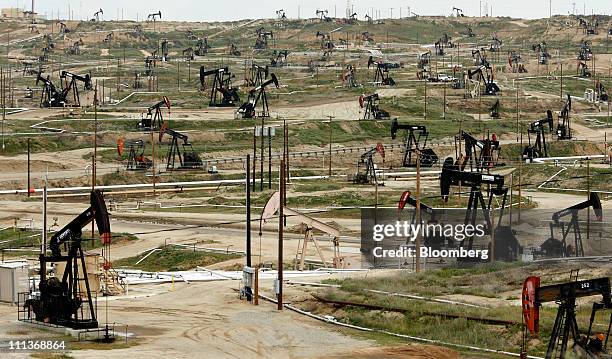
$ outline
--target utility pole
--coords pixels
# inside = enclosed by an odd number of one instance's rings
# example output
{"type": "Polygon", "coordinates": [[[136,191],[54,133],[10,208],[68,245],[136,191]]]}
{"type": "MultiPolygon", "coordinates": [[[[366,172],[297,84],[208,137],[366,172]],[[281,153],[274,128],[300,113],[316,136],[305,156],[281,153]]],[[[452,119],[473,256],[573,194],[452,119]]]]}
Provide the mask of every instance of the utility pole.
{"type": "MultiPolygon", "coordinates": [[[[608,105],[608,113],[606,127],[610,126],[610,112],[612,99],[608,99],[607,103],[608,105]]],[[[611,70],[610,69],[612,68],[609,68],[609,74],[608,78],[610,79],[610,74],[611,70]]]]}
{"type": "Polygon", "coordinates": [[[517,82],[516,93],[516,126],[517,134],[516,141],[518,144],[519,140],[520,129],[519,120],[519,86],[517,82]]]}
{"type": "MultiPolygon", "coordinates": [[[[47,180],[45,177],[45,181],[43,189],[43,226],[42,235],[41,254],[41,258],[46,256],[47,242],[47,180]]],[[[46,277],[46,264],[44,260],[40,260],[40,272],[41,278],[43,281],[46,277]]]]}
{"type": "Polygon", "coordinates": [[[151,131],[151,136],[152,156],[152,161],[153,189],[153,196],[156,197],[156,166],[155,149],[155,145],[154,140],[153,131],[151,131]]]}
{"type": "Polygon", "coordinates": [[[591,77],[593,80],[593,86],[595,85],[596,79],[596,73],[595,60],[596,56],[594,52],[592,55],[592,69],[593,69],[591,77]]]}
{"type": "Polygon", "coordinates": [[[482,107],[482,91],[479,91],[479,102],[478,113],[479,131],[482,131],[482,121],[481,117],[482,107]]]}
{"type": "MultiPolygon", "coordinates": [[[[97,90],[97,81],[94,90],[94,136],[93,140],[94,146],[94,150],[92,158],[92,179],[91,183],[92,189],[92,193],[95,189],[96,179],[96,170],[97,148],[97,90]]],[[[93,246],[94,240],[94,221],[92,221],[91,234],[91,242],[93,246]]]]}
{"type": "Polygon", "coordinates": [[[98,124],[97,119],[98,121],[97,114],[97,84],[94,93],[94,146],[93,160],[92,173],[93,177],[92,182],[92,190],[96,189],[95,188],[96,178],[96,171],[97,149],[97,132],[98,124]]]}
{"type": "Polygon", "coordinates": [[[561,74],[560,77],[560,98],[563,98],[563,65],[561,62],[560,67],[561,74]]]}
{"type": "Polygon", "coordinates": [[[268,189],[272,189],[272,172],[271,174],[272,166],[272,157],[271,150],[272,138],[271,127],[269,126],[267,127],[268,145],[268,189]]]}
{"type": "Polygon", "coordinates": [[[288,129],[285,118],[284,120],[283,118],[283,155],[282,159],[285,161],[286,169],[286,175],[288,179],[289,177],[289,162],[288,158],[289,156],[288,135],[288,129]]]}
{"type": "Polygon", "coordinates": [[[121,69],[120,64],[120,60],[118,57],[117,62],[117,78],[116,89],[117,95],[120,91],[120,71],[121,69]]]}
{"type": "MultiPolygon", "coordinates": [[[[587,158],[587,200],[590,199],[591,192],[590,177],[591,176],[590,171],[590,159],[587,158]]],[[[590,211],[587,211],[587,229],[586,233],[587,239],[588,241],[590,237],[590,211]]]]}
{"type": "Polygon", "coordinates": [[[261,138],[260,147],[260,191],[263,192],[264,188],[264,160],[265,156],[264,147],[264,118],[262,115],[261,120],[261,129],[260,134],[261,138]]]}
{"type": "MultiPolygon", "coordinates": [[[[284,167],[284,172],[282,176],[284,183],[285,189],[287,181],[290,179],[289,162],[289,144],[288,127],[286,124],[286,120],[283,120],[284,128],[285,146],[285,150],[284,155],[282,160],[284,164],[283,169],[284,167]]],[[[282,204],[283,206],[287,206],[287,198],[285,193],[282,204]]],[[[285,227],[287,224],[287,217],[283,215],[283,223],[285,227]]],[[[279,171],[279,177],[282,175],[279,171]]],[[[279,181],[280,184],[280,178],[279,181]]]]}
{"type": "Polygon", "coordinates": [[[549,18],[552,18],[552,0],[549,0],[549,18]]]}
{"type": "MultiPolygon", "coordinates": [[[[518,166],[519,176],[518,181],[519,179],[518,198],[518,222],[520,223],[521,218],[522,198],[522,164],[523,160],[521,155],[519,153],[519,161],[518,166]]],[[[520,136],[521,142],[520,148],[523,148],[522,143],[522,132],[520,136]]]]}
{"type": "Polygon", "coordinates": [[[443,119],[446,119],[446,83],[444,83],[443,92],[443,119]]]}
{"type": "Polygon", "coordinates": [[[251,261],[251,208],[250,204],[251,200],[250,181],[250,154],[247,154],[245,166],[246,172],[246,180],[245,184],[246,190],[246,266],[250,268],[252,264],[251,261]]]}
{"type": "Polygon", "coordinates": [[[423,116],[424,120],[427,120],[427,80],[424,80],[424,111],[423,116]]]}
{"type": "Polygon", "coordinates": [[[252,188],[254,193],[256,189],[256,164],[257,158],[256,160],[257,152],[257,148],[256,143],[257,145],[256,139],[257,125],[254,125],[253,136],[253,179],[252,188]]]}
{"type": "MultiPolygon", "coordinates": [[[[421,225],[421,215],[420,210],[421,206],[420,197],[420,159],[421,153],[417,150],[416,165],[416,172],[417,170],[416,177],[416,212],[415,216],[417,225],[421,225]]],[[[420,237],[418,234],[415,241],[415,247],[416,251],[415,255],[416,261],[415,271],[420,273],[420,237]]]]}
{"type": "Polygon", "coordinates": [[[28,160],[27,167],[28,172],[27,175],[27,196],[30,197],[31,182],[31,178],[30,169],[31,171],[30,162],[30,138],[28,138],[27,145],[27,162],[28,160]]]}
{"type": "MultiPolygon", "coordinates": [[[[459,188],[457,200],[458,200],[458,206],[461,206],[461,200],[462,186],[461,181],[459,181],[458,186],[459,188]]],[[[458,156],[463,156],[462,153],[462,144],[460,139],[458,142],[459,151],[456,155],[457,158],[461,158],[458,156]]],[[[462,134],[462,129],[463,131],[462,125],[463,121],[461,119],[459,127],[459,134],[462,134]]]]}
{"type": "Polygon", "coordinates": [[[330,115],[326,117],[330,118],[329,119],[329,131],[330,129],[329,138],[329,168],[328,172],[329,180],[331,180],[332,176],[332,132],[333,134],[332,119],[335,117],[330,115]]]}
{"type": "Polygon", "coordinates": [[[284,220],[283,222],[284,214],[284,203],[286,195],[285,188],[285,171],[284,167],[285,165],[283,160],[281,160],[280,171],[281,171],[280,182],[280,198],[279,211],[278,252],[278,267],[277,274],[278,272],[277,285],[277,310],[282,310],[283,306],[283,294],[282,290],[283,284],[283,234],[284,220]]]}
{"type": "Polygon", "coordinates": [[[5,82],[4,69],[0,67],[0,83],[1,99],[3,111],[2,116],[2,124],[1,128],[2,140],[2,148],[4,151],[5,147],[4,128],[6,114],[5,91],[5,82]]]}

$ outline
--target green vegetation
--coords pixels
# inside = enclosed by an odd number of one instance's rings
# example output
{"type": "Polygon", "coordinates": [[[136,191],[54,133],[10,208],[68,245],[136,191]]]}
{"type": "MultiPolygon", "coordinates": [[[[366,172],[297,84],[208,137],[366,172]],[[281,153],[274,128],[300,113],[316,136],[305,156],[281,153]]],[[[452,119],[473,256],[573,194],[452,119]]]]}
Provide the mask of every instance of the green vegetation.
{"type": "Polygon", "coordinates": [[[518,283],[512,281],[512,277],[516,279],[518,273],[527,272],[521,264],[515,263],[508,264],[504,263],[495,263],[487,264],[468,269],[456,268],[448,268],[423,271],[417,274],[406,272],[399,272],[384,280],[379,280],[378,278],[335,280],[329,282],[341,284],[341,289],[350,292],[358,292],[363,288],[373,289],[392,292],[400,288],[407,293],[418,293],[423,295],[432,296],[452,294],[468,294],[489,297],[496,297],[499,293],[514,289],[518,283]],[[483,282],[483,278],[492,279],[483,282]],[[497,273],[495,277],[490,274],[497,273]]]}
{"type": "MultiPolygon", "coordinates": [[[[582,141],[547,141],[548,157],[578,156],[581,155],[597,155],[602,154],[602,145],[597,143],[582,141]]],[[[517,160],[522,157],[523,148],[529,144],[525,141],[522,146],[519,144],[504,144],[501,157],[506,161],[513,162],[519,161],[517,160]]]]}
{"type": "Polygon", "coordinates": [[[126,267],[154,272],[165,271],[177,271],[193,269],[198,266],[204,267],[213,264],[241,257],[239,255],[215,253],[209,252],[175,249],[165,247],[157,251],[150,255],[142,262],[137,265],[135,264],[149,252],[136,256],[122,259],[114,261],[113,265],[117,268],[122,267],[126,267]]]}
{"type": "MultiPolygon", "coordinates": [[[[398,272],[381,277],[335,280],[325,280],[326,283],[341,284],[340,289],[327,289],[319,291],[319,295],[327,299],[376,305],[391,308],[401,308],[406,311],[402,313],[391,310],[370,310],[353,306],[345,306],[338,310],[314,300],[307,302],[305,309],[324,314],[332,315],[341,321],[361,326],[391,331],[391,332],[460,344],[518,352],[521,341],[521,310],[519,306],[504,302],[518,300],[524,279],[529,275],[535,273],[541,273],[545,285],[568,280],[559,276],[559,270],[570,272],[570,267],[548,267],[541,265],[509,264],[493,263],[467,269],[453,268],[425,270],[417,274],[409,272],[398,272]],[[370,289],[391,292],[429,296],[454,295],[472,295],[491,298],[504,304],[486,309],[443,304],[432,302],[411,300],[406,298],[382,295],[363,291],[370,289]],[[439,313],[515,321],[517,325],[507,326],[494,326],[464,319],[443,318],[430,313],[439,313]],[[556,274],[546,275],[547,271],[556,274]]],[[[544,306],[540,310],[540,338],[549,338],[557,308],[544,306]]],[[[579,328],[587,328],[591,309],[589,305],[578,306],[577,313],[579,328]]],[[[531,355],[542,355],[546,350],[546,340],[529,341],[528,350],[531,355]]],[[[605,322],[605,315],[597,318],[596,323],[605,322]]],[[[474,302],[475,298],[466,297],[463,301],[474,302]]]]}
{"type": "MultiPolygon", "coordinates": [[[[600,168],[593,166],[588,170],[586,162],[575,166],[556,166],[547,164],[537,165],[521,166],[522,178],[521,183],[524,188],[534,189],[554,175],[558,175],[552,179],[543,186],[544,188],[555,189],[559,188],[568,189],[587,189],[588,187],[593,191],[608,191],[612,190],[612,185],[609,180],[612,171],[607,168],[600,168]]],[[[518,185],[518,180],[519,171],[514,171],[514,186],[518,185]]]]}

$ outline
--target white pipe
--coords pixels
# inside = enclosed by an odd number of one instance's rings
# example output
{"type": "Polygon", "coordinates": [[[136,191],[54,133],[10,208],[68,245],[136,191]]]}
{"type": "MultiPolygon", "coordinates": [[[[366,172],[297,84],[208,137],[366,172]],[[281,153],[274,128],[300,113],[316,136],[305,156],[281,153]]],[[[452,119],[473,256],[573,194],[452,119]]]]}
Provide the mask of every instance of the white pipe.
{"type": "Polygon", "coordinates": [[[543,187],[550,182],[561,173],[566,170],[567,170],[567,167],[563,166],[562,165],[563,168],[552,176],[540,184],[537,188],[538,189],[546,190],[559,191],[583,192],[594,192],[606,194],[612,194],[612,191],[589,190],[580,189],[564,188],[553,188],[543,187]]]}
{"type": "Polygon", "coordinates": [[[300,285],[317,287],[334,288],[339,288],[342,286],[338,285],[320,283],[316,283],[306,282],[296,281],[286,280],[285,283],[289,285],[300,285]]]}
{"type": "Polygon", "coordinates": [[[117,102],[113,104],[111,104],[109,105],[116,106],[120,104],[135,94],[158,94],[162,92],[132,92],[117,102]]]}
{"type": "Polygon", "coordinates": [[[184,244],[172,243],[168,243],[168,245],[171,245],[179,247],[190,248],[200,249],[200,250],[213,252],[220,253],[228,253],[245,255],[246,253],[243,251],[218,248],[213,248],[199,247],[192,245],[184,244]]]}
{"type": "Polygon", "coordinates": [[[154,248],[150,248],[136,253],[136,255],[139,255],[145,253],[149,251],[151,251],[158,248],[159,247],[152,247],[154,248]]]}
{"type": "Polygon", "coordinates": [[[236,278],[222,274],[220,273],[204,267],[197,266],[196,269],[200,271],[205,271],[210,273],[213,275],[215,275],[232,280],[235,280],[236,278]]]}
{"type": "MultiPolygon", "coordinates": [[[[401,293],[395,292],[391,292],[369,289],[361,289],[364,291],[384,295],[390,296],[394,296],[411,299],[418,300],[432,301],[447,304],[458,305],[462,305],[470,307],[485,309],[489,309],[488,307],[467,303],[449,300],[436,298],[419,296],[415,295],[401,293]]],[[[294,281],[287,281],[287,284],[300,285],[312,286],[317,287],[340,288],[340,285],[336,285],[319,283],[315,283],[294,281]]]]}
{"type": "MultiPolygon", "coordinates": [[[[225,180],[213,180],[195,181],[173,182],[169,182],[155,183],[156,187],[183,187],[199,185],[209,185],[238,184],[242,184],[246,182],[246,179],[229,179],[225,180]]],[[[152,188],[153,184],[142,183],[140,184],[114,185],[106,185],[96,186],[96,188],[102,190],[137,188],[152,188]]],[[[91,187],[85,186],[80,186],[76,187],[52,188],[47,189],[48,192],[69,192],[90,191],[91,187]]],[[[291,180],[304,180],[325,179],[329,176],[303,176],[301,177],[291,177],[291,180]]],[[[28,193],[28,190],[1,190],[0,195],[7,194],[19,194],[28,193]]],[[[41,189],[33,189],[34,193],[43,191],[41,189]]],[[[346,177],[342,175],[334,175],[334,177],[346,177]]],[[[261,180],[256,178],[256,182],[261,180]]]]}
{"type": "Polygon", "coordinates": [[[536,262],[544,263],[548,262],[571,261],[593,261],[604,260],[608,261],[612,260],[612,256],[585,256],[581,257],[573,257],[551,258],[545,258],[534,260],[531,262],[538,263],[536,262]]]}
{"type": "Polygon", "coordinates": [[[561,173],[567,170],[567,167],[563,166],[562,165],[562,169],[543,182],[536,188],[541,189],[544,185],[548,183],[557,176],[561,173]]]}
{"type": "Polygon", "coordinates": [[[137,265],[139,264],[152,254],[158,251],[161,251],[161,249],[157,248],[153,248],[155,249],[150,250],[148,254],[147,254],[142,258],[135,263],[135,265],[137,265]]]}
{"type": "Polygon", "coordinates": [[[612,194],[612,191],[592,190],[577,189],[565,188],[542,188],[543,190],[560,191],[579,192],[590,192],[606,194],[612,194]]]}
{"type": "Polygon", "coordinates": [[[604,155],[587,155],[585,156],[576,156],[558,157],[536,158],[535,157],[532,161],[535,163],[542,163],[550,161],[557,161],[570,160],[568,161],[577,160],[586,160],[593,159],[606,158],[606,156],[604,155]]]}
{"type": "Polygon", "coordinates": [[[430,297],[426,297],[408,294],[399,293],[395,292],[389,292],[377,290],[367,289],[366,291],[374,293],[386,295],[390,296],[394,296],[412,299],[420,300],[437,302],[441,303],[457,305],[461,305],[471,307],[484,309],[488,309],[487,307],[473,304],[455,301],[435,298],[430,297]]]}
{"type": "MultiPolygon", "coordinates": [[[[223,180],[201,181],[177,182],[170,182],[156,183],[156,187],[178,187],[208,184],[231,184],[235,183],[237,184],[242,183],[246,180],[240,179],[236,180],[223,180]]],[[[151,184],[129,184],[127,185],[108,185],[96,186],[96,188],[101,190],[135,188],[148,188],[154,186],[151,184]]],[[[69,192],[88,191],[92,188],[88,186],[79,186],[75,187],[53,188],[46,189],[49,192],[69,192]]],[[[27,193],[29,190],[1,190],[0,194],[14,194],[27,193]]],[[[41,189],[34,189],[34,193],[43,191],[41,189]]]]}

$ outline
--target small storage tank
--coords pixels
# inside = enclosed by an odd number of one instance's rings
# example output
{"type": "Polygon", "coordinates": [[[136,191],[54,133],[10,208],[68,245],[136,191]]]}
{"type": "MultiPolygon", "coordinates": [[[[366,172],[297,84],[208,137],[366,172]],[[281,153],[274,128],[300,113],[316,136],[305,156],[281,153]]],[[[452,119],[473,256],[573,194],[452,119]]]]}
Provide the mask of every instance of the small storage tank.
{"type": "Polygon", "coordinates": [[[28,292],[28,265],[26,261],[8,261],[4,262],[0,262],[0,302],[7,302],[12,304],[16,304],[18,300],[18,293],[23,292],[28,292]]]}

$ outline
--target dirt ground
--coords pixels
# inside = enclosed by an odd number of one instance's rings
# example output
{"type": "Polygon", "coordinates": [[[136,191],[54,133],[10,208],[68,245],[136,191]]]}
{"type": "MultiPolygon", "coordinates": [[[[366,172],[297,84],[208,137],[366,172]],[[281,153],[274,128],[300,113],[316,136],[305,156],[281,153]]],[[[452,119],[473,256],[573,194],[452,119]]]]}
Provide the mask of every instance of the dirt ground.
{"type": "Polygon", "coordinates": [[[459,354],[449,349],[427,345],[410,344],[410,345],[395,347],[369,348],[357,350],[354,351],[349,354],[333,355],[320,357],[321,359],[325,358],[336,359],[350,359],[354,358],[365,359],[387,359],[400,358],[423,359],[455,359],[460,357],[459,354]]]}
{"type": "MultiPolygon", "coordinates": [[[[238,288],[238,282],[189,283],[177,283],[173,291],[169,285],[135,289],[132,293],[147,293],[149,297],[119,299],[108,302],[108,320],[115,324],[118,331],[128,330],[140,344],[126,349],[115,349],[111,351],[78,350],[70,352],[70,356],[76,358],[102,357],[107,358],[123,358],[131,356],[158,358],[192,358],[195,351],[205,358],[309,358],[334,354],[369,347],[373,343],[352,338],[316,321],[286,310],[279,312],[274,304],[263,302],[257,307],[240,300],[234,290],[238,288]]],[[[12,332],[24,330],[24,325],[15,321],[16,307],[0,304],[0,335],[5,338],[12,332]]],[[[98,302],[106,314],[106,304],[98,302]]]]}
{"type": "MultiPolygon", "coordinates": [[[[412,343],[385,346],[369,337],[286,310],[277,311],[274,304],[263,300],[256,307],[238,299],[239,281],[226,281],[189,283],[178,281],[173,284],[133,285],[126,296],[98,300],[102,320],[116,323],[119,331],[126,330],[138,345],[129,348],[109,350],[74,350],[68,354],[75,358],[122,358],[131,357],[172,358],[302,358],[363,359],[386,358],[451,359],[469,356],[445,347],[412,343]]],[[[110,205],[112,231],[135,234],[139,239],[111,246],[111,261],[131,257],[164,244],[197,244],[216,249],[245,250],[244,214],[231,213],[186,213],[157,210],[148,207],[144,210],[115,209],[110,205]]],[[[274,98],[286,104],[299,98],[298,105],[272,106],[268,124],[281,125],[281,119],[302,123],[327,119],[346,120],[340,125],[347,134],[358,130],[357,122],[363,114],[358,101],[358,91],[336,92],[337,84],[323,83],[312,84],[314,75],[300,71],[306,68],[306,56],[291,53],[289,60],[304,63],[278,71],[287,73],[274,98]],[[332,98],[300,99],[302,81],[318,92],[334,91],[332,98]]],[[[269,55],[241,48],[244,58],[227,58],[228,33],[242,32],[240,40],[250,40],[255,26],[273,27],[278,42],[292,40],[298,31],[257,19],[230,23],[149,22],[141,24],[150,37],[153,32],[173,33],[190,30],[204,32],[214,46],[201,62],[218,62],[242,69],[245,59],[263,61],[269,55]]],[[[57,152],[37,152],[32,156],[31,177],[37,188],[45,177],[61,186],[89,185],[91,162],[85,156],[93,150],[88,148],[57,152]]],[[[396,88],[365,88],[371,70],[358,66],[358,79],[364,83],[363,93],[378,92],[383,102],[409,100],[421,95],[420,85],[414,77],[415,54],[433,49],[433,44],[396,44],[393,40],[384,45],[385,56],[400,56],[410,62],[405,68],[391,70],[398,80],[396,88]]],[[[42,221],[42,206],[39,199],[0,196],[0,228],[32,220],[38,227],[42,221]]],[[[609,127],[587,127],[585,119],[605,116],[605,112],[578,98],[582,94],[572,94],[576,97],[572,114],[572,129],[575,139],[601,143],[609,137],[609,127]]],[[[321,213],[317,218],[341,228],[340,252],[355,268],[360,266],[360,220],[356,218],[336,218],[321,213]]],[[[278,252],[277,221],[264,224],[261,238],[257,223],[252,228],[254,262],[275,263],[278,252]]],[[[97,48],[108,31],[104,28],[83,33],[84,49],[93,56],[106,60],[107,72],[97,74],[93,80],[114,82],[116,48],[97,48]]],[[[7,156],[1,155],[0,189],[23,189],[27,178],[27,155],[7,156]]],[[[234,121],[236,108],[185,109],[179,105],[167,114],[166,119],[185,123],[218,120],[234,121]]],[[[65,117],[77,118],[87,110],[71,109],[39,109],[37,93],[27,110],[6,116],[9,122],[41,120],[65,117]]],[[[84,198],[62,201],[53,197],[47,206],[53,230],[67,223],[87,207],[84,198]]],[[[16,322],[16,307],[0,303],[0,338],[22,338],[28,335],[49,335],[16,322]]],[[[544,209],[567,207],[584,200],[586,196],[526,190],[522,193],[544,209]]],[[[523,97],[536,104],[527,105],[523,120],[540,115],[543,107],[557,106],[560,95],[537,88],[524,90],[523,97]]],[[[217,145],[252,129],[252,122],[244,122],[244,127],[227,134],[220,130],[194,129],[190,136],[193,142],[217,145]]],[[[43,36],[30,32],[25,24],[10,34],[14,37],[8,57],[15,61],[36,58],[21,45],[43,36]]],[[[168,198],[143,197],[117,198],[117,205],[135,206],[137,200],[168,205],[188,202],[193,204],[206,203],[209,197],[200,196],[168,198]]],[[[103,105],[107,118],[137,121],[148,104],[103,105]]],[[[493,25],[506,20],[509,25],[497,34],[505,40],[529,35],[531,20],[490,19],[493,25]]],[[[550,40],[579,42],[583,36],[573,29],[554,23],[542,31],[550,40]]],[[[284,263],[293,263],[301,234],[294,230],[284,234],[284,263]]],[[[472,117],[492,121],[487,114],[481,114],[459,94],[447,100],[451,106],[472,117]]],[[[462,294],[445,297],[494,307],[508,304],[501,299],[462,294]]],[[[134,56],[121,64],[125,69],[141,71],[144,57],[151,56],[151,49],[139,49],[134,56]]],[[[541,69],[531,51],[523,51],[530,77],[555,69],[557,64],[541,69]]],[[[303,170],[324,171],[326,163],[322,158],[307,160],[297,159],[292,163],[303,170]]],[[[416,187],[415,179],[389,180],[380,193],[416,187]]],[[[512,91],[519,76],[503,70],[497,80],[504,91],[512,91]]],[[[358,154],[337,157],[337,173],[352,171],[358,154]]],[[[286,286],[287,301],[298,305],[309,292],[294,286],[286,286]]],[[[433,192],[439,189],[438,172],[423,177],[422,188],[433,192]]],[[[323,235],[319,240],[324,258],[329,262],[333,257],[332,239],[323,235]]],[[[123,170],[124,166],[115,162],[99,164],[97,171],[99,176],[123,170]]],[[[213,158],[244,156],[246,149],[233,149],[208,152],[213,158]]],[[[120,27],[112,30],[120,41],[135,41],[126,34],[133,24],[116,23],[120,27]]],[[[469,61],[469,48],[483,45],[460,34],[461,50],[469,61]]],[[[308,44],[302,52],[319,56],[315,32],[307,35],[308,44]]],[[[356,51],[353,59],[367,60],[366,52],[374,47],[351,42],[356,51]]],[[[598,54],[596,72],[605,73],[612,54],[598,54]]],[[[133,93],[131,87],[118,94],[113,84],[102,90],[117,100],[133,93]]],[[[441,87],[431,86],[429,94],[435,108],[442,99],[441,87]]],[[[210,269],[223,269],[243,264],[244,258],[214,264],[210,269]]],[[[318,190],[316,196],[323,197],[354,190],[354,188],[318,190]]],[[[335,59],[332,67],[322,70],[323,76],[342,71],[345,66],[335,59]]],[[[263,280],[260,292],[274,297],[272,281],[263,280]]],[[[80,71],[98,71],[99,65],[86,62],[75,66],[80,71]]],[[[93,104],[93,91],[80,93],[83,106],[93,104]]],[[[180,49],[172,47],[171,60],[159,68],[171,68],[180,49]]],[[[500,141],[503,145],[515,143],[515,133],[509,133],[500,141]]],[[[239,162],[226,172],[232,175],[241,174],[243,170],[239,162]]],[[[439,155],[454,155],[453,145],[440,148],[439,155]]],[[[341,275],[376,277],[385,271],[341,275]]],[[[303,145],[291,150],[321,150],[317,145],[303,145]]],[[[335,274],[314,279],[305,277],[295,280],[313,281],[342,276],[335,274]]],[[[505,65],[505,47],[496,65],[498,70],[505,65]]],[[[460,24],[475,26],[479,20],[466,18],[460,24]]],[[[407,118],[417,121],[420,117],[413,107],[407,118]]],[[[141,137],[141,132],[124,133],[126,139],[141,137]]],[[[319,259],[310,244],[308,258],[319,259]]],[[[166,90],[180,96],[185,93],[170,87],[166,90]]],[[[362,193],[374,195],[373,187],[364,188],[362,193]]],[[[438,24],[445,25],[451,20],[437,17],[438,24]]],[[[292,191],[290,195],[307,195],[309,191],[292,191]]],[[[603,201],[603,208],[612,208],[612,201],[603,201]]],[[[389,154],[388,159],[399,159],[399,152],[389,154]]],[[[289,219],[289,229],[296,229],[298,224],[289,219]]],[[[38,24],[38,31],[45,32],[48,25],[38,24]]],[[[518,290],[506,294],[519,298],[518,290]]],[[[69,28],[75,28],[78,22],[68,22],[69,28]]],[[[30,255],[30,262],[35,266],[35,255],[30,255]]],[[[17,72],[15,79],[23,80],[23,76],[17,72]]],[[[163,179],[174,180],[168,172],[163,179]]],[[[593,37],[601,43],[605,36],[593,37]]],[[[73,41],[63,41],[60,49],[73,41]]],[[[573,53],[565,59],[575,60],[573,53]]],[[[177,81],[172,74],[172,87],[177,81]]]]}

